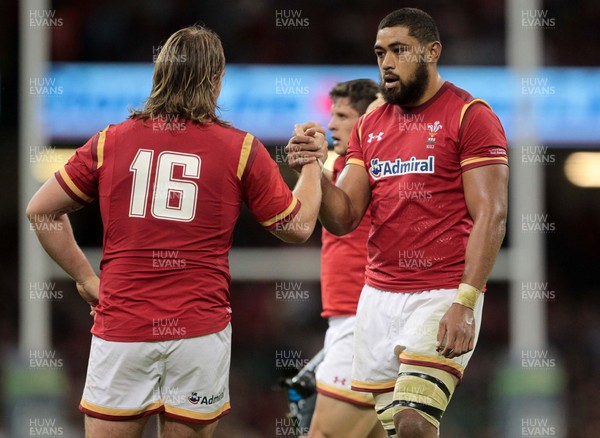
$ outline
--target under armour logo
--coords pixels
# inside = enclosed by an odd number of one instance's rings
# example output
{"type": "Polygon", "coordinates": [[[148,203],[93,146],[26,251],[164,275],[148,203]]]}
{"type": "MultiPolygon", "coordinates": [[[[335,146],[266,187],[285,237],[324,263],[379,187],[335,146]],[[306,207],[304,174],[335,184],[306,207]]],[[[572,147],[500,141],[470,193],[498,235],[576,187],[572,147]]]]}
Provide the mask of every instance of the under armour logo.
{"type": "Polygon", "coordinates": [[[346,383],[346,378],[341,379],[337,376],[335,376],[334,379],[333,384],[338,383],[342,385],[345,385],[346,383]]]}
{"type": "Polygon", "coordinates": [[[375,139],[377,139],[377,141],[381,141],[382,138],[384,133],[382,130],[378,135],[375,135],[372,133],[367,134],[369,135],[368,143],[370,143],[375,139]]]}

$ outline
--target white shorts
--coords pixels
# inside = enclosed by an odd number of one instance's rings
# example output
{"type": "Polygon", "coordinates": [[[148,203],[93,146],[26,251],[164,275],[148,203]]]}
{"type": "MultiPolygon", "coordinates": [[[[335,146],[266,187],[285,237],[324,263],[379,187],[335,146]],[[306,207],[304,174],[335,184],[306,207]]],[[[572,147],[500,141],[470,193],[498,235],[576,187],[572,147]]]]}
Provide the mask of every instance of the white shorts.
{"type": "Polygon", "coordinates": [[[230,412],[229,385],[229,376],[231,341],[231,324],[218,333],[191,338],[153,342],[112,342],[93,336],[84,393],[80,404],[80,410],[90,416],[107,420],[121,420],[134,419],[164,411],[165,416],[192,423],[211,423],[230,412]]]}
{"type": "MultiPolygon", "coordinates": [[[[393,391],[398,375],[400,363],[443,370],[455,376],[459,381],[472,355],[472,351],[452,359],[443,358],[436,350],[436,345],[439,322],[454,300],[458,289],[444,289],[412,293],[387,292],[365,285],[362,291],[358,306],[354,333],[355,343],[352,382],[352,390],[380,393],[393,391]]],[[[482,319],[483,295],[478,301],[474,311],[476,329],[475,342],[476,344],[482,319]]]]}
{"type": "Polygon", "coordinates": [[[329,327],[326,333],[324,346],[325,354],[323,362],[316,369],[317,390],[320,394],[360,406],[374,407],[375,403],[372,395],[351,390],[351,383],[352,363],[354,344],[354,330],[355,316],[339,316],[329,318],[329,327]]]}

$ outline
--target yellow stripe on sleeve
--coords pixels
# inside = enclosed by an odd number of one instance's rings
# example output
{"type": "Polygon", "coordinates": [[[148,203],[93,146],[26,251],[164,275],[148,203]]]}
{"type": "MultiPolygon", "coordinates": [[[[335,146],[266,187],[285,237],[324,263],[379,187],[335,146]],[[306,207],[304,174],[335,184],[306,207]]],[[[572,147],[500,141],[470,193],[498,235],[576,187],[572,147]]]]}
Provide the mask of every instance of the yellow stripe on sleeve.
{"type": "Polygon", "coordinates": [[[355,158],[351,158],[347,160],[346,165],[355,164],[353,165],[358,165],[364,167],[366,167],[363,160],[362,160],[355,158]]]}
{"type": "Polygon", "coordinates": [[[83,200],[89,203],[90,202],[94,199],[90,197],[81,191],[75,184],[70,177],[66,171],[64,167],[59,170],[61,176],[67,185],[71,190],[76,195],[83,200]]]}
{"type": "Polygon", "coordinates": [[[298,201],[295,196],[293,199],[291,203],[284,211],[268,220],[260,223],[263,227],[267,227],[287,217],[295,208],[298,202],[298,201]]]}
{"type": "Polygon", "coordinates": [[[460,166],[463,167],[471,164],[480,162],[491,161],[500,160],[506,163],[508,163],[508,158],[504,156],[499,156],[495,157],[474,157],[466,159],[460,162],[460,166]]]}
{"type": "Polygon", "coordinates": [[[465,114],[468,108],[472,105],[476,103],[481,103],[485,105],[489,108],[491,109],[491,107],[487,102],[482,99],[477,98],[464,105],[462,108],[459,121],[459,129],[460,129],[465,114]]]}
{"type": "Polygon", "coordinates": [[[104,155],[104,148],[106,136],[106,133],[108,129],[108,127],[107,127],[99,133],[99,137],[97,147],[97,169],[98,169],[103,165],[104,155]]]}
{"type": "Polygon", "coordinates": [[[252,144],[254,139],[254,136],[248,133],[247,133],[243,141],[240,157],[237,170],[237,176],[240,181],[245,170],[250,153],[252,144]]]}

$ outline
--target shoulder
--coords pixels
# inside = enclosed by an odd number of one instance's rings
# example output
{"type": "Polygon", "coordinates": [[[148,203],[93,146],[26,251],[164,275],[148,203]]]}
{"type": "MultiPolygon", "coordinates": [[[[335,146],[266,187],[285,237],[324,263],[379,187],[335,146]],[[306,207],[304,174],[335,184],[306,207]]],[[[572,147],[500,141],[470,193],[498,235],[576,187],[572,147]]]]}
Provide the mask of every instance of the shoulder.
{"type": "Polygon", "coordinates": [[[216,123],[212,123],[204,125],[195,125],[202,129],[207,129],[230,137],[237,138],[243,138],[251,134],[247,132],[232,126],[226,126],[216,123]]]}
{"type": "Polygon", "coordinates": [[[359,139],[361,139],[365,130],[365,129],[369,129],[377,125],[385,123],[390,120],[393,116],[395,111],[394,106],[387,103],[385,103],[360,117],[356,125],[356,129],[358,130],[358,135],[359,139]]]}
{"type": "Polygon", "coordinates": [[[489,103],[483,99],[474,97],[467,91],[447,81],[447,92],[449,97],[453,102],[455,110],[458,114],[458,124],[460,130],[463,126],[468,120],[475,119],[479,119],[492,120],[497,119],[489,103]]]}
{"type": "Polygon", "coordinates": [[[374,123],[382,119],[388,118],[392,116],[394,112],[394,106],[387,103],[384,103],[379,106],[371,111],[364,114],[361,118],[364,122],[374,123]]]}
{"type": "Polygon", "coordinates": [[[212,123],[207,125],[195,125],[197,132],[200,133],[207,132],[217,139],[219,143],[223,144],[224,143],[235,148],[246,146],[247,147],[251,146],[259,140],[254,135],[246,131],[230,126],[224,126],[216,123],[212,123]]]}
{"type": "Polygon", "coordinates": [[[467,91],[459,87],[448,81],[445,82],[446,89],[445,94],[454,100],[458,103],[468,103],[474,99],[472,95],[467,91]]]}

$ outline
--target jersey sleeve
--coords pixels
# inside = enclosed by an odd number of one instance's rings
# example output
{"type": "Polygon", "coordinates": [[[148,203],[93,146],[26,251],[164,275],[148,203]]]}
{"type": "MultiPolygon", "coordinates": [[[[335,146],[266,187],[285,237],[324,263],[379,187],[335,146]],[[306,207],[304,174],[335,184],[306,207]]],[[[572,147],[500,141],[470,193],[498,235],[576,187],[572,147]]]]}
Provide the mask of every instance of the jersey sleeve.
{"type": "Polygon", "coordinates": [[[83,205],[91,203],[98,195],[98,185],[100,170],[103,164],[104,158],[104,149],[108,127],[93,136],[85,145],[77,149],[75,153],[62,168],[55,173],[55,177],[65,192],[75,201],[83,205]]]}
{"type": "Polygon", "coordinates": [[[459,130],[459,147],[460,163],[462,172],[479,167],[494,164],[501,164],[508,165],[507,148],[507,143],[505,134],[502,126],[498,118],[484,101],[476,100],[465,106],[461,120],[459,130]]]}
{"type": "Polygon", "coordinates": [[[301,205],[282,178],[277,165],[273,160],[264,146],[255,138],[251,135],[247,134],[244,141],[238,167],[238,176],[241,182],[245,202],[256,220],[266,229],[270,231],[276,229],[279,224],[291,221],[300,209],[301,205]]]}
{"type": "Polygon", "coordinates": [[[346,157],[346,164],[352,164],[359,165],[365,168],[364,158],[361,143],[362,128],[364,121],[364,116],[362,116],[355,124],[352,130],[348,143],[348,147],[346,157]]]}

